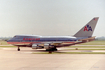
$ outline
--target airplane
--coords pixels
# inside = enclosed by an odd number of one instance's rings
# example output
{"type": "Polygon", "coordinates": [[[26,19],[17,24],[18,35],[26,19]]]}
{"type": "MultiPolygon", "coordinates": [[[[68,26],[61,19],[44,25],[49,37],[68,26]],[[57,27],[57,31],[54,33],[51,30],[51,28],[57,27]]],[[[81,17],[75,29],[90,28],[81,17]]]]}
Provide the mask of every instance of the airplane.
{"type": "Polygon", "coordinates": [[[20,47],[31,47],[33,49],[43,49],[43,48],[47,50],[45,51],[57,51],[57,47],[65,47],[73,45],[78,44],[89,42],[95,40],[95,36],[92,37],[92,35],[96,26],[97,22],[99,18],[100,17],[94,17],[91,21],[86,24],[83,28],[78,31],[75,35],[71,36],[46,36],[32,35],[15,35],[15,36],[6,42],[9,44],[11,44],[18,47],[17,50],[18,51],[20,51],[20,47]]]}

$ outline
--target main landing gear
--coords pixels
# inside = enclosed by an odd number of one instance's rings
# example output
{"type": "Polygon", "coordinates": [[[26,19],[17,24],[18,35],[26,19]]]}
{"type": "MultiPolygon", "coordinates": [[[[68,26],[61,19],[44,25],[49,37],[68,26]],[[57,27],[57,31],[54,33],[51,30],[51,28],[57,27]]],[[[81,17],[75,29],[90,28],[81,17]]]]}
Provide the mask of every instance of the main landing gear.
{"type": "Polygon", "coordinates": [[[50,54],[51,53],[55,51],[57,51],[56,47],[54,48],[46,49],[46,52],[47,50],[50,54]]]}
{"type": "Polygon", "coordinates": [[[19,45],[17,51],[20,51],[20,48],[19,45]]]}
{"type": "Polygon", "coordinates": [[[53,48],[47,49],[45,50],[47,51],[57,51],[56,47],[53,48]]]}

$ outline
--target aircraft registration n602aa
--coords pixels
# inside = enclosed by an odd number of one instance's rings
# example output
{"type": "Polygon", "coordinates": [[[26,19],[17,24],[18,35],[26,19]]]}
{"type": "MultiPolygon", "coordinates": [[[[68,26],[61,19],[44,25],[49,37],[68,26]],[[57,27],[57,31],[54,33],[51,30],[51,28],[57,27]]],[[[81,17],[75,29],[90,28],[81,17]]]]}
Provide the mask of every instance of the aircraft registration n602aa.
{"type": "Polygon", "coordinates": [[[9,45],[10,44],[11,44],[19,47],[18,48],[17,50],[20,51],[20,47],[31,47],[33,49],[40,49],[45,48],[47,52],[48,51],[57,51],[57,47],[71,46],[72,45],[84,43],[91,41],[92,41],[96,38],[93,36],[92,35],[96,26],[97,22],[99,18],[100,17],[96,17],[94,18],[81,29],[74,35],[72,36],[45,36],[31,35],[15,35],[14,37],[7,41],[9,45]]]}

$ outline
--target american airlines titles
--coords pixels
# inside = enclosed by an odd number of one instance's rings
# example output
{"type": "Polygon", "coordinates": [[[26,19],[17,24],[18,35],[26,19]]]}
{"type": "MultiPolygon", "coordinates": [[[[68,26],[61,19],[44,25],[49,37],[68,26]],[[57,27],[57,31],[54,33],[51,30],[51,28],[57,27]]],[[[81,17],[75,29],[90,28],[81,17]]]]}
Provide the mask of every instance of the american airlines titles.
{"type": "Polygon", "coordinates": [[[23,40],[40,40],[40,38],[23,38],[23,40]]]}

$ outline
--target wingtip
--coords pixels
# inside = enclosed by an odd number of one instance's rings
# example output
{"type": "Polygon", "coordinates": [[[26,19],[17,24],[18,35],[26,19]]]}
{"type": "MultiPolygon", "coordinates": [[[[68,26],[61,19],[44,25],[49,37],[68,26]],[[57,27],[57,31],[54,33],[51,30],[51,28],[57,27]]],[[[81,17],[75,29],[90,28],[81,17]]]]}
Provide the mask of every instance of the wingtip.
{"type": "Polygon", "coordinates": [[[98,17],[94,17],[93,20],[98,20],[100,18],[98,17]]]}

